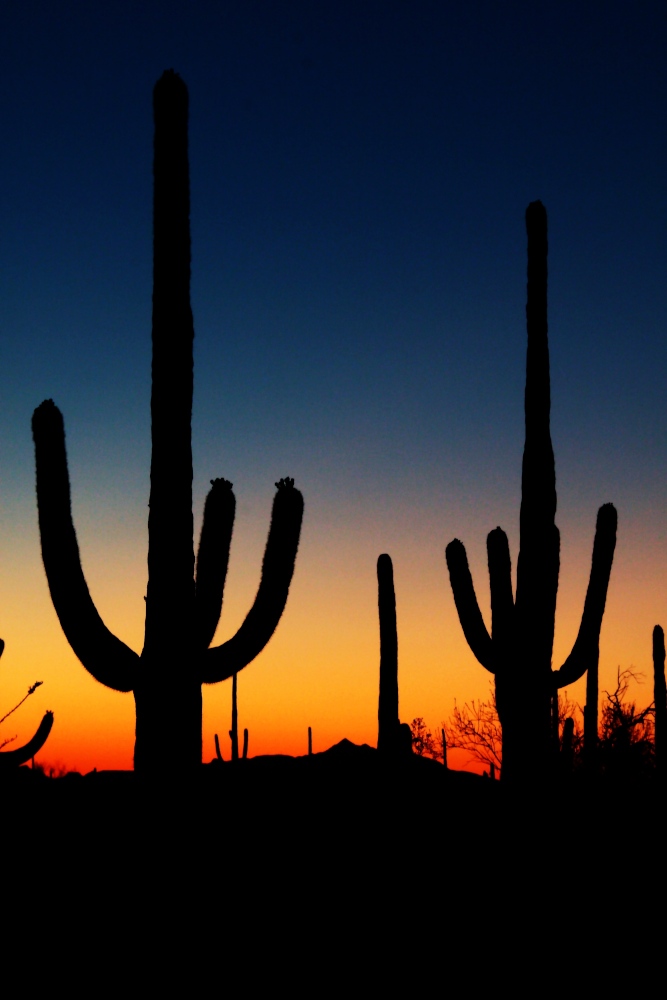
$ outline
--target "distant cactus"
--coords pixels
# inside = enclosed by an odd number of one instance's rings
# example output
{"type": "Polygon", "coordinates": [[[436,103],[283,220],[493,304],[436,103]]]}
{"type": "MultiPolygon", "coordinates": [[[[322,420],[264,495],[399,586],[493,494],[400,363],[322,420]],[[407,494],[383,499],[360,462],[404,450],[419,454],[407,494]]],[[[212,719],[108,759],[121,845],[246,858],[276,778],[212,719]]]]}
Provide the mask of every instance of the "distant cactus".
{"type": "Polygon", "coordinates": [[[249,732],[247,728],[244,728],[243,733],[243,738],[242,759],[247,760],[248,752],[249,732]]]}
{"type": "Polygon", "coordinates": [[[312,727],[308,726],[308,756],[311,756],[313,752],[312,745],[312,727]]]}
{"type": "Polygon", "coordinates": [[[237,684],[237,673],[234,673],[232,679],[232,699],[231,722],[231,728],[229,735],[231,742],[231,757],[232,761],[237,761],[239,757],[238,730],[237,684]]]}
{"type": "Polygon", "coordinates": [[[136,705],[135,769],[144,773],[191,769],[202,762],[202,684],[222,681],[248,665],[269,642],[285,607],[297,552],[304,502],[292,479],[279,480],[256,601],[235,636],[220,646],[209,649],[220,615],[235,508],[230,482],[214,479],[206,503],[194,578],[191,421],[193,380],[193,323],[190,302],[190,242],[187,137],[188,97],[184,82],[171,70],[157,82],[154,93],[154,242],[151,481],[148,526],[148,581],[144,647],[140,657],[111,633],[103,623],[91,599],[82,570],[72,517],[63,418],[51,399],[37,407],[33,419],[37,477],[37,498],[43,559],[53,603],[68,641],[87,670],[100,682],[118,691],[133,691],[136,705]],[[179,739],[165,761],[165,733],[178,727],[179,739]]]}
{"type": "Polygon", "coordinates": [[[378,715],[378,750],[383,753],[396,753],[399,741],[398,678],[398,651],[395,597],[392,560],[388,554],[381,554],[377,560],[378,602],[380,633],[380,669],[378,715]]]}
{"type": "Polygon", "coordinates": [[[654,731],[655,763],[658,774],[663,777],[667,774],[666,756],[667,752],[667,690],[665,676],[665,642],[663,629],[659,626],[655,626],[653,633],[654,702],[654,731]]]}
{"type": "Polygon", "coordinates": [[[409,724],[400,722],[398,708],[398,649],[395,598],[392,561],[388,554],[381,554],[377,562],[379,623],[380,627],[380,669],[378,715],[378,750],[383,754],[401,758],[412,755],[412,732],[409,724]]]}
{"type": "MultiPolygon", "coordinates": [[[[25,745],[9,750],[1,750],[0,755],[0,771],[8,770],[23,764],[32,758],[41,750],[51,731],[53,724],[53,712],[46,711],[33,737],[25,745]]],[[[31,686],[23,699],[0,720],[2,722],[18,708],[36,689],[43,682],[37,682],[31,686]]],[[[0,658],[4,651],[5,645],[4,641],[0,638],[0,658]]]]}
{"type": "Polygon", "coordinates": [[[555,524],[556,502],[555,464],[550,434],[550,390],[547,324],[547,217],[542,203],[534,202],[527,208],[528,262],[527,328],[528,338],[525,399],[526,438],[523,457],[520,535],[516,599],[513,595],[509,546],[505,533],[498,527],[486,538],[491,589],[491,635],[487,630],[478,606],[464,546],[458,539],[449,543],[446,552],[451,584],[461,625],[472,652],[483,666],[495,675],[497,708],[503,731],[502,781],[541,779],[553,760],[551,713],[553,692],[579,679],[587,670],[596,675],[599,653],[599,638],[616,540],[617,514],[612,504],[605,504],[598,512],[590,578],[579,632],[570,655],[558,671],[551,668],[559,569],[560,536],[555,524]]]}

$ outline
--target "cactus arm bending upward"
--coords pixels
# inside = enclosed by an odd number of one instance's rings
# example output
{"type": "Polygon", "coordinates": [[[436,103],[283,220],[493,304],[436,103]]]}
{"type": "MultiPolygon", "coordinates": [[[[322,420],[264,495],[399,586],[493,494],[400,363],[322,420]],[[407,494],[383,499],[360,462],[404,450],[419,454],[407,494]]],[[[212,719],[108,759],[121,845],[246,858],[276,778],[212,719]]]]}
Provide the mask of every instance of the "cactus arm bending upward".
{"type": "Polygon", "coordinates": [[[277,482],[277,492],[274,498],[271,522],[263,563],[261,581],[255,601],[246,618],[235,635],[222,645],[208,649],[204,655],[202,683],[216,683],[228,678],[249,664],[267,644],[276,629],[286,603],[298,548],[303,512],[303,497],[290,478],[277,482]]]}
{"type": "Polygon", "coordinates": [[[510,643],[511,645],[514,617],[514,603],[512,591],[511,568],[511,561],[507,535],[498,527],[487,535],[487,549],[491,599],[491,609],[492,623],[491,634],[496,648],[499,642],[501,647],[507,650],[510,643]]]}
{"type": "Polygon", "coordinates": [[[492,642],[485,625],[478,604],[464,546],[458,539],[454,539],[446,548],[446,557],[452,590],[460,622],[466,639],[473,653],[480,663],[491,673],[495,673],[494,656],[492,642]]]}
{"type": "Polygon", "coordinates": [[[195,625],[196,643],[200,649],[206,650],[213,639],[221,613],[235,513],[236,503],[231,483],[224,479],[211,480],[211,488],[206,499],[196,565],[195,625]]]}
{"type": "Polygon", "coordinates": [[[0,751],[0,770],[9,767],[14,768],[26,763],[41,749],[49,735],[53,724],[53,712],[47,711],[44,715],[33,737],[23,746],[10,751],[0,751]]]}
{"type": "Polygon", "coordinates": [[[582,677],[588,668],[596,669],[599,656],[599,638],[606,601],[616,542],[617,522],[617,513],[613,504],[609,503],[602,506],[598,511],[590,577],[579,632],[571,652],[559,670],[553,672],[552,679],[556,689],[573,683],[582,677]]]}
{"type": "Polygon", "coordinates": [[[34,412],[32,423],[36,460],[37,496],[40,533],[43,560],[53,604],[64,632],[73,650],[84,666],[95,679],[119,692],[132,690],[139,657],[106,627],[92,601],[81,566],[78,544],[71,514],[70,486],[68,472],[63,417],[53,401],[47,399],[34,412]]]}

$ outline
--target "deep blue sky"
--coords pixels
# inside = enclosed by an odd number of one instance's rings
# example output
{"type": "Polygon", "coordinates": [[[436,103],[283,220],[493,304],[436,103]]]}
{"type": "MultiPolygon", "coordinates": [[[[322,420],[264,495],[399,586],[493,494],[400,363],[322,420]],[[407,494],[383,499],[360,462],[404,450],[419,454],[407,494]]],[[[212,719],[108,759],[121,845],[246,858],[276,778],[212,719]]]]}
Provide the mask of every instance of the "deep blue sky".
{"type": "Polygon", "coordinates": [[[342,559],[353,550],[373,577],[376,554],[399,543],[429,550],[446,589],[443,547],[456,534],[483,550],[485,532],[501,521],[515,539],[518,520],[525,348],[525,206],[539,197],[549,212],[553,427],[562,526],[584,539],[587,560],[596,507],[610,499],[618,504],[621,528],[648,552],[665,545],[667,255],[666,198],[667,10],[663,2],[534,2],[385,0],[92,3],[6,0],[0,20],[0,261],[1,329],[0,484],[6,531],[37,549],[29,420],[34,406],[52,396],[65,414],[81,533],[107,519],[110,538],[145,522],[149,456],[152,86],[165,68],[175,68],[189,85],[194,307],[196,337],[194,435],[197,503],[212,475],[225,475],[237,485],[241,510],[256,511],[262,535],[274,479],[293,474],[307,497],[306,531],[334,538],[342,559]]]}
{"type": "Polygon", "coordinates": [[[147,406],[148,341],[151,217],[151,86],[165,67],[176,67],[190,87],[194,305],[197,335],[197,416],[200,421],[223,419],[263,438],[261,413],[272,413],[273,433],[317,447],[320,437],[373,438],[373,448],[437,450],[460,435],[462,421],[484,437],[503,413],[515,429],[520,423],[524,273],[523,210],[533,198],[542,198],[550,215],[550,292],[555,410],[567,435],[593,416],[601,448],[620,432],[628,440],[648,416],[660,420],[665,318],[665,108],[667,91],[665,7],[658,3],[547,3],[247,2],[234,3],[9,3],[0,37],[3,235],[0,244],[6,389],[15,408],[76,389],[81,408],[124,400],[125,419],[147,406]]]}

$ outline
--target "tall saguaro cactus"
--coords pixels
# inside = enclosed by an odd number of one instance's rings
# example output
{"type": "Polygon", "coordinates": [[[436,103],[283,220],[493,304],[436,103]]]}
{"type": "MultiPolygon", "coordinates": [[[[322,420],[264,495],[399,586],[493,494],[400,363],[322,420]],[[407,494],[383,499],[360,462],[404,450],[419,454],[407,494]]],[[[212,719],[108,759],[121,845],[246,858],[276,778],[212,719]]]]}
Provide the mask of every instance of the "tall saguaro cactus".
{"type": "Polygon", "coordinates": [[[148,580],[144,646],[140,657],[107,629],[93,604],[83,573],[72,518],[63,417],[51,399],[36,408],[33,418],[37,479],[37,498],[43,559],[54,607],[68,641],[89,673],[114,690],[134,692],[136,708],[135,770],[143,772],[190,769],[201,763],[202,685],[227,679],[252,661],[270,640],[284,609],[293,572],[303,513],[303,498],[291,479],[281,479],[277,486],[259,588],[255,602],[236,635],[222,645],[209,649],[221,611],[236,502],[229,481],[216,478],[206,499],[195,574],[193,539],[191,418],[193,385],[193,322],[190,301],[190,240],[187,138],[188,96],[185,84],[174,71],[166,71],[154,88],[154,254],[151,424],[152,446],[148,532],[148,580]],[[177,730],[178,740],[164,738],[177,730]]]}
{"type": "Polygon", "coordinates": [[[457,538],[447,546],[446,555],[454,598],[464,634],[475,656],[495,677],[497,707],[503,731],[503,780],[536,779],[547,770],[553,753],[550,744],[550,702],[555,691],[580,679],[588,668],[597,675],[600,632],[616,540],[617,514],[612,504],[604,504],[598,511],[590,578],[578,635],[570,654],[559,670],[551,670],[559,569],[560,535],[555,523],[556,503],[555,463],[550,433],[550,388],[547,319],[547,216],[540,201],[529,204],[526,214],[528,243],[527,330],[528,337],[525,400],[525,441],[522,472],[522,496],[520,512],[520,550],[518,559],[516,597],[512,590],[510,553],[507,537],[499,527],[486,538],[491,592],[491,634],[487,631],[477,601],[463,544],[457,538]]]}

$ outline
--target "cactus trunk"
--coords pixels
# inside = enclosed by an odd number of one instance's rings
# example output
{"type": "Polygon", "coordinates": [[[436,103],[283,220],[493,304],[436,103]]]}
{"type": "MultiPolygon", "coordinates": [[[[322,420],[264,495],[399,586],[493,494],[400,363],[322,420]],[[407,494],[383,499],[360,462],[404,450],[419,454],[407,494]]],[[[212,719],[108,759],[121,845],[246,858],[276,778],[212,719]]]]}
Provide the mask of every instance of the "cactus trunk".
{"type": "Polygon", "coordinates": [[[186,769],[201,762],[201,690],[193,641],[195,598],[193,530],[191,421],[193,390],[193,321],[190,303],[190,242],[188,157],[187,153],[188,97],[185,85],[174,73],[161,79],[154,92],[154,207],[151,438],[152,443],[148,529],[148,573],[145,636],[140,672],[134,686],[136,718],[135,768],[152,770],[158,754],[163,759],[164,745],[160,735],[167,719],[178,720],[178,764],[186,769]]]}

